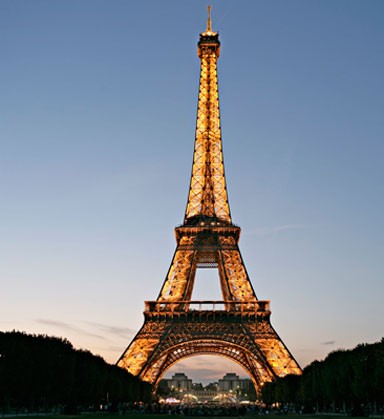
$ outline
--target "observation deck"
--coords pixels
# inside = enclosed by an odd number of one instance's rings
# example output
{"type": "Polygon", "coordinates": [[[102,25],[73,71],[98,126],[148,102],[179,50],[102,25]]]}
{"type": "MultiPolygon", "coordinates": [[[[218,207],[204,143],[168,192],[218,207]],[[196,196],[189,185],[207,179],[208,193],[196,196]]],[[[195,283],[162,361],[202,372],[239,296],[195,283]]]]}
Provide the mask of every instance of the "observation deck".
{"type": "Polygon", "coordinates": [[[171,319],[175,320],[178,319],[188,321],[192,320],[197,321],[217,320],[221,321],[225,320],[230,321],[239,321],[243,320],[252,321],[269,319],[271,312],[269,306],[270,300],[262,300],[246,302],[213,300],[203,301],[192,301],[174,301],[170,302],[160,301],[145,301],[145,306],[144,315],[146,319],[162,319],[166,320],[171,319]]]}

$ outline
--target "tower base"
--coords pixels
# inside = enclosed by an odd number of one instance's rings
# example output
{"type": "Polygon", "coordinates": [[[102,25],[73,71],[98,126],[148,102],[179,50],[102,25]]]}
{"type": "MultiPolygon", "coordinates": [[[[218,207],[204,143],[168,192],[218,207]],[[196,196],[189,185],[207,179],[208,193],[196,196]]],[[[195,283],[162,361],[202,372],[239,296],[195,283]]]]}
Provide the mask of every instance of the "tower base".
{"type": "Polygon", "coordinates": [[[251,378],[257,391],[266,382],[271,381],[278,376],[302,373],[300,368],[270,323],[269,301],[261,301],[249,303],[227,301],[181,301],[169,303],[153,301],[146,303],[144,324],[118,362],[118,365],[144,380],[157,385],[165,371],[181,359],[199,355],[217,355],[229,358],[244,368],[251,378]]]}

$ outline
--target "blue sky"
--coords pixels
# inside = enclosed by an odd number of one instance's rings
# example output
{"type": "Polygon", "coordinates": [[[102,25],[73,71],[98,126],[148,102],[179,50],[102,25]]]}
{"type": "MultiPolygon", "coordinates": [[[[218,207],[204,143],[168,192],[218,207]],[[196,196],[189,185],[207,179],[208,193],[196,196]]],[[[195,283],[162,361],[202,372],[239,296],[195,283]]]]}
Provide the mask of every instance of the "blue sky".
{"type": "MultiPolygon", "coordinates": [[[[143,322],[144,300],[156,299],[175,250],[173,228],[183,222],[192,160],[199,71],[196,43],[206,24],[207,1],[54,0],[3,0],[0,4],[0,224],[0,328],[67,337],[72,343],[115,363],[143,322]]],[[[380,340],[384,335],[384,245],[383,120],[384,98],[384,4],[381,0],[290,1],[212,1],[213,29],[219,31],[222,47],[219,62],[219,82],[225,167],[233,221],[242,227],[240,248],[258,298],[271,300],[272,323],[302,367],[334,350],[380,340]]],[[[202,380],[221,376],[235,364],[222,364],[217,358],[197,357],[174,367],[202,380]]],[[[195,298],[209,299],[218,297],[217,272],[203,272],[196,279],[195,298]]]]}

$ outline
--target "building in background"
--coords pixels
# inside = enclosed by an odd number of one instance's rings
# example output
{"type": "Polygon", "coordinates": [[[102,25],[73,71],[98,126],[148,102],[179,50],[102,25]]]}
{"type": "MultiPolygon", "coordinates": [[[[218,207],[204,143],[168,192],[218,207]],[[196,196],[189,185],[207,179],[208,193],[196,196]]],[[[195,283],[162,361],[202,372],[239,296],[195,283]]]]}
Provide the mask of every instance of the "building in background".
{"type": "Polygon", "coordinates": [[[192,379],[189,379],[185,373],[175,373],[172,377],[171,379],[165,380],[161,380],[167,382],[167,386],[170,390],[183,391],[188,391],[192,389],[192,379]]]}
{"type": "Polygon", "coordinates": [[[231,393],[237,396],[237,398],[246,398],[249,394],[253,393],[253,384],[251,379],[247,379],[239,378],[238,374],[232,373],[228,373],[218,382],[219,392],[223,394],[231,393]]]}
{"type": "Polygon", "coordinates": [[[256,396],[252,380],[247,378],[241,378],[234,373],[227,373],[217,382],[212,382],[205,386],[200,383],[195,383],[184,373],[175,373],[171,379],[161,379],[158,389],[162,395],[173,397],[181,401],[191,401],[203,403],[209,401],[213,401],[225,403],[232,403],[244,400],[254,400],[256,396]]]}

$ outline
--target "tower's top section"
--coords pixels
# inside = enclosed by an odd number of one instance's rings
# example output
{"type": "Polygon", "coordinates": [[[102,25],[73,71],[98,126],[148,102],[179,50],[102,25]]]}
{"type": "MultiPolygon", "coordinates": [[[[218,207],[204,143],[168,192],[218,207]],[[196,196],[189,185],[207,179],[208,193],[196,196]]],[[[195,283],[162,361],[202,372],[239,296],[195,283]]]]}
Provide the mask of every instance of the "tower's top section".
{"type": "Polygon", "coordinates": [[[200,34],[198,45],[198,55],[201,61],[198,104],[196,126],[194,154],[190,187],[184,225],[203,225],[232,224],[227,194],[222,148],[217,71],[217,62],[220,52],[220,43],[218,33],[212,31],[211,10],[209,5],[208,10],[208,18],[206,31],[200,34]]]}
{"type": "Polygon", "coordinates": [[[212,31],[211,7],[212,6],[208,6],[208,13],[207,26],[206,31],[200,34],[200,39],[198,45],[198,56],[200,57],[201,53],[201,49],[204,45],[204,47],[209,47],[215,50],[217,57],[219,57],[220,53],[220,44],[218,34],[217,32],[212,31]]]}

